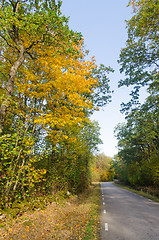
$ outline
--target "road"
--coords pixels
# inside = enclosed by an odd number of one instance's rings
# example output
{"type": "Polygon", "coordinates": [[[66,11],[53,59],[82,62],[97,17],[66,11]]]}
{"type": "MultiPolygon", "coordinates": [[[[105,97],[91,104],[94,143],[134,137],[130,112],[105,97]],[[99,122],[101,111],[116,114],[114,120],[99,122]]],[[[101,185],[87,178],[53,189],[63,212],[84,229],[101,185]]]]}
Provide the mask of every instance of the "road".
{"type": "Polygon", "coordinates": [[[159,240],[159,203],[158,203],[128,191],[129,190],[122,189],[114,185],[110,182],[105,183],[101,183],[101,194],[102,192],[101,201],[101,230],[100,234],[101,240],[159,240]]]}

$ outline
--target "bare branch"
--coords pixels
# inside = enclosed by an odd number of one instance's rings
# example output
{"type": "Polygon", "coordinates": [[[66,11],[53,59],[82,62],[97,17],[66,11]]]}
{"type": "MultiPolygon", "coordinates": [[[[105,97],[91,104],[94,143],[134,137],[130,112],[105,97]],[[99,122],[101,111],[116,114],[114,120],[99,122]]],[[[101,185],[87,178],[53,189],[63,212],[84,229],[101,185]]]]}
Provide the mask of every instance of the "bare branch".
{"type": "Polygon", "coordinates": [[[25,49],[28,51],[35,45],[38,44],[38,41],[36,42],[33,41],[29,47],[25,49]]]}
{"type": "Polygon", "coordinates": [[[18,11],[18,9],[20,1],[21,0],[17,0],[15,8],[15,12],[17,13],[18,11]]]}
{"type": "Polygon", "coordinates": [[[1,54],[0,55],[0,56],[9,61],[10,64],[12,64],[11,60],[10,59],[6,57],[1,54]]]}
{"type": "Polygon", "coordinates": [[[13,0],[9,0],[9,1],[13,8],[13,12],[15,13],[16,12],[17,14],[18,10],[18,7],[21,0],[17,0],[15,3],[13,0]]]}
{"type": "MultiPolygon", "coordinates": [[[[7,75],[6,75],[2,72],[0,70],[0,73],[6,78],[9,76],[7,75]]],[[[2,88],[4,87],[0,86],[1,89],[4,89],[2,88]]]]}
{"type": "Polygon", "coordinates": [[[159,69],[159,65],[155,62],[154,63],[159,69]]]}
{"type": "Polygon", "coordinates": [[[0,33],[0,37],[7,43],[7,45],[13,49],[15,49],[19,52],[20,52],[18,48],[17,47],[12,45],[9,43],[8,42],[6,38],[0,33]]]}
{"type": "Polygon", "coordinates": [[[32,56],[32,54],[27,51],[26,52],[31,58],[31,59],[35,60],[33,59],[37,59],[36,58],[32,56]]]}
{"type": "Polygon", "coordinates": [[[1,9],[2,9],[4,4],[4,0],[2,0],[2,2],[0,8],[1,9]]]}

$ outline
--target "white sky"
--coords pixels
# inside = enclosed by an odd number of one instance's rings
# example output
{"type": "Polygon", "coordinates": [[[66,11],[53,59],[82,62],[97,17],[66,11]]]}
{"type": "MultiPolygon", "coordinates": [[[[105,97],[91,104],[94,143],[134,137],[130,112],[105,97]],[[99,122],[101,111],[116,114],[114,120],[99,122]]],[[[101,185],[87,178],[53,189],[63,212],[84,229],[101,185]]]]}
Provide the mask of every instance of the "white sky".
{"type": "Polygon", "coordinates": [[[123,102],[128,102],[129,98],[130,89],[125,87],[118,89],[118,82],[122,77],[119,71],[119,66],[117,62],[118,61],[121,48],[125,47],[125,43],[127,38],[127,33],[125,20],[129,20],[131,18],[131,14],[132,10],[131,7],[126,7],[128,3],[128,0],[63,0],[62,8],[62,12],[66,17],[70,16],[69,25],[72,30],[79,32],[81,32],[85,40],[86,47],[90,52],[90,56],[94,56],[98,64],[102,63],[107,66],[111,66],[115,71],[110,77],[110,84],[111,88],[114,92],[112,102],[98,112],[93,115],[93,119],[99,122],[101,129],[101,138],[103,143],[100,147],[100,151],[105,153],[108,156],[114,157],[112,156],[117,153],[117,147],[116,149],[117,141],[113,132],[116,125],[120,122],[124,122],[124,115],[120,113],[120,104],[123,102]]]}

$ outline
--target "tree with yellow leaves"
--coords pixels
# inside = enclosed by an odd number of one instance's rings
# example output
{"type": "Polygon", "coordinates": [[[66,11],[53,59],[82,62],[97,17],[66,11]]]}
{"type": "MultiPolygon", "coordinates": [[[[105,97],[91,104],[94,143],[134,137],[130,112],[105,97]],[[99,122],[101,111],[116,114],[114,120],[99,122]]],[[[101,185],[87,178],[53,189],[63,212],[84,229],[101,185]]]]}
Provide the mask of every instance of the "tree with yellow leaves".
{"type": "MultiPolygon", "coordinates": [[[[50,154],[50,149],[47,145],[51,145],[51,150],[56,156],[59,147],[64,152],[70,153],[69,148],[79,141],[78,146],[80,146],[81,139],[79,136],[85,127],[86,124],[90,123],[89,116],[93,111],[107,103],[110,99],[109,81],[106,75],[111,69],[103,66],[97,67],[94,58],[86,61],[85,57],[84,42],[81,35],[70,30],[68,26],[68,19],[61,15],[60,9],[61,1],[56,2],[52,0],[46,1],[22,1],[18,0],[9,2],[11,1],[1,1],[0,16],[0,36],[1,40],[0,49],[1,53],[0,58],[0,81],[1,85],[0,110],[0,141],[1,147],[0,151],[1,165],[0,176],[2,197],[6,199],[7,204],[18,198],[25,198],[29,192],[42,183],[47,185],[47,178],[46,165],[41,163],[41,159],[47,159],[50,154]],[[76,134],[75,128],[79,129],[76,134]],[[74,134],[70,138],[70,133],[74,134]],[[69,141],[69,144],[64,144],[69,141]]],[[[72,157],[78,162],[77,150],[72,157]]],[[[59,157],[58,161],[65,161],[63,158],[59,157]]],[[[68,157],[64,165],[66,166],[68,162],[68,157]]],[[[81,169],[87,169],[84,164],[81,169]]],[[[84,142],[81,148],[84,148],[84,142]]]]}

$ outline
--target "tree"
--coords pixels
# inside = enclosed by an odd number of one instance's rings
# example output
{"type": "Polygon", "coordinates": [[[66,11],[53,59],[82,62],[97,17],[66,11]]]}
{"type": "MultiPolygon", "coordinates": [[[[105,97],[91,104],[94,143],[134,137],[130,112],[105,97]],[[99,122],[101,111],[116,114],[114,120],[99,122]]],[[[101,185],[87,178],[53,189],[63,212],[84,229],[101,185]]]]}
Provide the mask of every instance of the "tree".
{"type": "Polygon", "coordinates": [[[61,190],[63,191],[68,190],[73,193],[81,192],[89,185],[90,181],[90,162],[92,161],[94,150],[95,152],[99,144],[101,144],[99,129],[98,123],[96,122],[87,121],[81,125],[74,123],[75,124],[70,123],[62,129],[64,133],[65,137],[60,139],[56,147],[52,143],[51,139],[47,139],[47,146],[44,150],[45,153],[39,162],[38,165],[47,170],[46,178],[47,186],[47,191],[54,191],[61,190]]]}
{"type": "Polygon", "coordinates": [[[154,82],[158,81],[158,58],[159,54],[158,49],[158,34],[159,30],[158,21],[158,14],[159,2],[156,0],[147,0],[149,1],[141,0],[132,1],[135,7],[135,11],[133,17],[127,22],[128,34],[128,39],[126,43],[126,47],[121,50],[120,58],[118,62],[119,62],[121,66],[120,73],[124,72],[127,77],[123,80],[119,80],[119,87],[124,86],[134,86],[134,87],[131,93],[132,99],[128,104],[122,104],[123,111],[128,111],[132,107],[138,105],[139,89],[144,86],[147,87],[151,86],[154,82]]]}
{"type": "Polygon", "coordinates": [[[158,109],[158,100],[155,104],[155,94],[148,97],[145,103],[137,110],[132,111],[127,117],[127,123],[124,125],[118,125],[116,129],[119,151],[118,155],[122,163],[121,167],[126,169],[121,173],[121,176],[125,181],[130,183],[133,185],[137,184],[144,185],[157,185],[159,176],[159,160],[158,162],[159,147],[158,143],[159,129],[158,116],[159,118],[158,109]]]}
{"type": "Polygon", "coordinates": [[[79,35],[74,33],[69,30],[67,23],[67,19],[60,14],[60,7],[61,3],[59,0],[57,4],[53,0],[45,1],[23,1],[19,0],[13,1],[1,0],[0,17],[0,32],[1,44],[0,48],[1,58],[1,84],[3,93],[3,97],[1,98],[0,119],[0,133],[2,132],[7,110],[14,93],[15,83],[14,85],[15,78],[21,65],[25,65],[25,61],[28,61],[34,59],[38,59],[39,54],[36,50],[48,46],[59,46],[62,51],[66,52],[73,51],[72,47],[72,43],[79,39],[79,35]]]}
{"type": "Polygon", "coordinates": [[[1,163],[0,170],[1,192],[2,202],[6,201],[6,206],[19,198],[25,198],[29,194],[34,192],[35,188],[44,189],[48,189],[52,183],[51,178],[54,182],[58,179],[61,188],[64,179],[68,189],[71,188],[74,183],[78,183],[78,177],[84,176],[76,187],[76,191],[82,189],[82,184],[87,186],[88,178],[88,167],[92,152],[96,146],[98,141],[98,127],[89,120],[90,114],[101,106],[105,105],[110,99],[109,80],[106,75],[111,69],[105,68],[103,65],[98,68],[93,57],[91,60],[85,60],[86,52],[84,48],[84,41],[81,35],[70,30],[68,26],[68,19],[61,14],[60,9],[61,2],[52,0],[46,1],[7,1],[1,1],[0,18],[1,23],[0,30],[0,36],[1,40],[0,47],[1,54],[0,59],[0,81],[1,85],[0,112],[0,143],[1,147],[0,151],[1,163]]]}
{"type": "Polygon", "coordinates": [[[35,136],[35,132],[38,128],[35,122],[35,118],[42,108],[42,104],[44,100],[42,96],[40,97],[38,82],[37,80],[40,75],[40,70],[34,65],[44,57],[44,50],[50,50],[49,48],[56,47],[56,51],[63,52],[66,56],[70,51],[70,56],[74,52],[78,52],[74,47],[74,43],[79,40],[81,36],[69,30],[66,17],[60,15],[60,0],[56,5],[55,1],[33,2],[35,1],[21,1],[1,1],[0,18],[1,23],[0,30],[1,43],[0,47],[1,55],[1,66],[0,68],[1,80],[0,118],[1,150],[2,170],[1,168],[3,178],[2,185],[4,189],[4,194],[7,203],[10,192],[15,199],[19,194],[25,196],[25,188],[33,186],[33,182],[40,181],[40,177],[39,173],[44,171],[33,168],[33,163],[38,160],[33,154],[32,148],[34,144],[35,136]]]}
{"type": "Polygon", "coordinates": [[[112,181],[114,177],[114,170],[112,164],[112,158],[111,158],[107,156],[103,153],[102,153],[94,155],[94,158],[91,163],[91,173],[92,181],[112,181]]]}
{"type": "Polygon", "coordinates": [[[134,13],[133,17],[127,22],[128,34],[128,39],[126,43],[126,47],[121,50],[119,62],[121,65],[120,71],[125,73],[126,78],[119,81],[119,87],[124,86],[132,86],[134,87],[130,95],[132,96],[130,102],[126,103],[122,103],[122,112],[126,112],[126,117],[127,123],[124,125],[118,125],[116,129],[116,136],[118,140],[119,154],[119,160],[115,166],[119,166],[119,172],[120,178],[124,180],[124,181],[133,185],[158,185],[158,172],[159,164],[157,155],[159,150],[158,146],[159,124],[158,107],[159,103],[158,92],[158,76],[159,78],[158,69],[158,29],[158,14],[159,2],[155,0],[133,0],[129,3],[133,5],[134,13]],[[148,96],[143,105],[139,104],[139,91],[141,87],[147,87],[148,96]]]}

